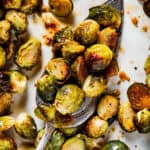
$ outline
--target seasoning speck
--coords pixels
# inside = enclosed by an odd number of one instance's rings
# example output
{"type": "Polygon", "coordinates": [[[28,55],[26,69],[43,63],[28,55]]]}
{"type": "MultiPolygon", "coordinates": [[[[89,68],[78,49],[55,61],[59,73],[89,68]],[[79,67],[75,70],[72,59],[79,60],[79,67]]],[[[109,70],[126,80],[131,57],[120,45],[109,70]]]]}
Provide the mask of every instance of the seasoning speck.
{"type": "Polygon", "coordinates": [[[138,25],[138,19],[136,17],[132,17],[134,18],[131,18],[131,20],[133,24],[133,25],[137,27],[138,25]]]}

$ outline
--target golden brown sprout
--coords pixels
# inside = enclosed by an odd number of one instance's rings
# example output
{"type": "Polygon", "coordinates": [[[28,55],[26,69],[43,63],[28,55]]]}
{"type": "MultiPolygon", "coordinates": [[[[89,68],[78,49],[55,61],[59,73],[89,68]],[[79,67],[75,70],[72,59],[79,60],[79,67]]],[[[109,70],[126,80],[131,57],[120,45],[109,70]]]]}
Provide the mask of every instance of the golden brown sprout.
{"type": "Polygon", "coordinates": [[[20,9],[21,5],[21,4],[23,0],[2,0],[2,4],[5,9],[20,9]]]}
{"type": "Polygon", "coordinates": [[[67,136],[72,136],[76,134],[79,128],[77,127],[73,127],[75,128],[63,128],[59,129],[65,134],[65,136],[69,137],[67,136]]]}
{"type": "Polygon", "coordinates": [[[1,69],[5,66],[6,62],[6,53],[4,49],[0,46],[0,69],[1,69]]]}

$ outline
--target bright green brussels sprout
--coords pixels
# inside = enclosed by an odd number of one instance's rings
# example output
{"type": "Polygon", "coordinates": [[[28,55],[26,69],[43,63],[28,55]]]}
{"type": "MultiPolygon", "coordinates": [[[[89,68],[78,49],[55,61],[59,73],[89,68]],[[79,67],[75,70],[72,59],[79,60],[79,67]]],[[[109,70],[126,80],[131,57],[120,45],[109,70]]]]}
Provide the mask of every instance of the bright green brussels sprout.
{"type": "Polygon", "coordinates": [[[5,137],[0,137],[0,150],[17,150],[17,148],[16,144],[12,138],[4,136],[5,137]]]}
{"type": "Polygon", "coordinates": [[[130,149],[126,144],[121,141],[117,140],[112,140],[114,141],[109,141],[108,143],[103,146],[101,150],[130,150],[130,149]]]}
{"type": "Polygon", "coordinates": [[[64,83],[70,76],[71,71],[68,63],[65,59],[61,58],[53,58],[55,59],[51,59],[47,64],[45,68],[45,69],[48,73],[48,74],[52,76],[56,79],[57,83],[64,83]]]}
{"type": "Polygon", "coordinates": [[[8,93],[4,93],[0,95],[0,116],[5,115],[9,113],[9,111],[12,101],[12,94],[8,93]]]}
{"type": "Polygon", "coordinates": [[[89,10],[89,14],[88,18],[91,19],[93,19],[97,21],[100,25],[105,26],[112,26],[116,28],[119,28],[121,23],[121,16],[120,14],[116,9],[109,5],[104,4],[102,5],[90,8],[89,10]]]}
{"type": "Polygon", "coordinates": [[[75,79],[75,81],[76,79],[81,86],[84,82],[87,76],[87,68],[84,57],[82,56],[78,56],[72,64],[71,67],[72,71],[72,75],[75,79]]]}
{"type": "Polygon", "coordinates": [[[72,12],[73,10],[73,4],[72,0],[56,0],[58,1],[54,0],[49,0],[49,3],[51,10],[56,16],[63,17],[69,16],[72,12]]]}
{"type": "Polygon", "coordinates": [[[59,89],[56,95],[55,102],[55,104],[56,110],[60,112],[60,113],[64,115],[72,113],[78,110],[82,104],[84,100],[84,92],[76,85],[71,84],[67,84],[65,85],[59,89]]]}
{"type": "Polygon", "coordinates": [[[44,75],[37,81],[36,85],[38,94],[41,98],[43,100],[47,102],[53,101],[55,97],[56,91],[57,90],[56,87],[55,80],[53,76],[45,74],[46,75],[44,75]]]}
{"type": "Polygon", "coordinates": [[[0,19],[2,19],[4,14],[4,11],[1,7],[0,9],[0,19]]]}
{"type": "Polygon", "coordinates": [[[70,139],[66,140],[61,149],[62,150],[86,150],[86,145],[84,140],[78,137],[71,137],[73,138],[68,138],[70,139]]]}
{"type": "Polygon", "coordinates": [[[105,96],[101,98],[98,104],[97,109],[97,113],[100,118],[104,120],[106,120],[110,119],[117,114],[119,106],[119,100],[113,96],[109,95],[105,95],[105,96]]]}
{"type": "Polygon", "coordinates": [[[5,19],[9,21],[14,28],[16,30],[18,30],[16,31],[20,33],[23,32],[27,29],[27,17],[25,13],[16,11],[14,10],[10,10],[9,12],[8,10],[5,16],[5,19]]]}
{"type": "Polygon", "coordinates": [[[87,97],[92,98],[96,98],[102,94],[104,92],[106,88],[106,84],[103,78],[104,77],[95,77],[91,75],[89,75],[86,79],[83,85],[83,90],[85,93],[87,97]]]}
{"type": "Polygon", "coordinates": [[[96,42],[98,35],[99,28],[100,28],[98,23],[96,21],[92,20],[86,20],[82,22],[76,27],[75,32],[75,39],[79,42],[84,45],[90,45],[96,42]]]}
{"type": "Polygon", "coordinates": [[[37,132],[36,125],[32,117],[26,113],[20,113],[15,122],[15,126],[14,124],[16,132],[22,137],[27,139],[31,139],[36,137],[37,132]]]}
{"type": "Polygon", "coordinates": [[[106,132],[108,128],[108,122],[99,118],[98,116],[94,116],[87,122],[86,129],[87,133],[90,137],[97,138],[103,136],[106,132]]]}
{"type": "Polygon", "coordinates": [[[108,28],[105,28],[101,31],[99,32],[98,37],[98,43],[106,45],[111,49],[115,49],[115,48],[117,44],[118,37],[118,33],[117,33],[116,29],[110,27],[106,27],[108,28]]]}
{"type": "Polygon", "coordinates": [[[6,53],[4,49],[0,46],[0,69],[1,69],[5,66],[6,62],[6,53]]]}
{"type": "Polygon", "coordinates": [[[146,15],[150,17],[150,1],[149,0],[145,0],[144,3],[143,7],[144,11],[146,14],[146,15]]]}
{"type": "Polygon", "coordinates": [[[147,57],[144,65],[144,69],[147,75],[148,74],[150,73],[150,55],[147,56],[149,57],[147,57]]]}
{"type": "Polygon", "coordinates": [[[23,0],[2,0],[2,6],[6,9],[20,9],[21,5],[21,4],[23,0]]]}
{"type": "Polygon", "coordinates": [[[16,56],[15,60],[18,66],[26,69],[30,69],[38,65],[41,61],[40,56],[41,58],[41,48],[40,50],[41,45],[39,40],[33,37],[30,37],[29,40],[22,45],[20,47],[16,54],[16,56]]]}
{"type": "Polygon", "coordinates": [[[138,112],[137,113],[135,119],[135,123],[137,128],[140,133],[146,133],[150,132],[150,111],[148,109],[144,109],[138,112]]]}
{"type": "Polygon", "coordinates": [[[10,31],[11,25],[7,20],[4,20],[0,21],[0,44],[4,44],[5,43],[9,40],[10,36],[10,31]]]}
{"type": "Polygon", "coordinates": [[[40,119],[45,121],[49,121],[55,118],[55,114],[56,110],[54,106],[52,105],[49,106],[45,105],[39,105],[34,111],[35,115],[40,119]]]}
{"type": "Polygon", "coordinates": [[[72,136],[76,134],[79,128],[77,127],[73,127],[75,128],[63,128],[59,129],[66,135],[64,136],[72,136]]]}
{"type": "Polygon", "coordinates": [[[92,72],[99,72],[101,70],[105,69],[110,63],[113,57],[113,53],[108,46],[101,44],[96,44],[94,45],[93,45],[87,49],[87,51],[85,53],[85,58],[87,65],[88,69],[92,72]]]}
{"type": "Polygon", "coordinates": [[[132,108],[130,102],[126,102],[122,104],[121,104],[119,108],[118,115],[118,120],[122,128],[128,132],[132,132],[136,130],[136,128],[134,122],[135,113],[132,108]]]}
{"type": "Polygon", "coordinates": [[[150,89],[150,75],[149,73],[146,77],[146,84],[150,89]]]}
{"type": "Polygon", "coordinates": [[[75,58],[79,55],[83,53],[85,50],[85,46],[81,45],[77,42],[73,41],[68,41],[64,43],[61,50],[62,52],[62,56],[68,60],[71,60],[75,58]]]}
{"type": "Polygon", "coordinates": [[[12,127],[13,127],[14,123],[15,123],[15,119],[13,117],[9,116],[1,116],[0,119],[0,132],[5,131],[6,131],[12,127]]]}

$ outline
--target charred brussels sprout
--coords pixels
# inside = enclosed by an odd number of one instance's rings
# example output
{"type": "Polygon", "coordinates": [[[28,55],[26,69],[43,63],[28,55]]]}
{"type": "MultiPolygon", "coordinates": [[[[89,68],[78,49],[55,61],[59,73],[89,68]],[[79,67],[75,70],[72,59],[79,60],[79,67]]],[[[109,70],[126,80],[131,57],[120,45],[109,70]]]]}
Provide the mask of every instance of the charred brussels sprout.
{"type": "Polygon", "coordinates": [[[73,137],[69,139],[63,144],[63,145],[61,150],[86,150],[86,145],[83,139],[82,139],[78,137],[73,137]]]}
{"type": "Polygon", "coordinates": [[[73,41],[68,41],[64,43],[62,49],[61,48],[62,54],[62,56],[68,60],[71,60],[75,58],[79,55],[83,53],[85,50],[85,46],[81,45],[77,42],[73,41]]]}
{"type": "Polygon", "coordinates": [[[0,46],[0,69],[1,69],[5,66],[6,62],[6,53],[4,49],[0,46]]]}
{"type": "Polygon", "coordinates": [[[3,20],[1,21],[0,22],[0,44],[4,44],[9,40],[10,36],[10,31],[11,25],[7,20],[3,20]]]}
{"type": "Polygon", "coordinates": [[[121,141],[117,140],[112,140],[114,141],[109,141],[108,143],[103,146],[101,150],[130,150],[130,149],[126,144],[121,141]]]}
{"type": "Polygon", "coordinates": [[[146,74],[150,74],[150,55],[149,55],[146,60],[144,65],[144,69],[146,73],[146,74]]]}
{"type": "Polygon", "coordinates": [[[128,102],[124,102],[126,103],[121,104],[119,108],[118,116],[118,120],[123,129],[129,132],[132,132],[136,130],[136,128],[134,122],[135,113],[132,108],[130,103],[128,102]]]}
{"type": "Polygon", "coordinates": [[[136,114],[135,121],[137,128],[140,133],[146,133],[150,132],[150,111],[148,109],[144,109],[140,111],[136,114]]]}
{"type": "Polygon", "coordinates": [[[19,50],[17,51],[15,60],[18,66],[19,66],[26,69],[30,69],[36,66],[40,63],[41,52],[40,47],[41,45],[39,40],[33,37],[30,37],[30,38],[27,42],[20,46],[19,50]]]}
{"type": "Polygon", "coordinates": [[[109,65],[111,61],[113,56],[113,52],[105,45],[101,44],[97,44],[93,45],[87,49],[87,51],[85,53],[85,61],[86,59],[87,66],[91,72],[99,72],[99,71],[104,69],[109,65]]]}
{"type": "Polygon", "coordinates": [[[55,80],[53,76],[49,75],[48,76],[47,74],[43,76],[38,80],[36,84],[37,90],[38,95],[42,98],[41,99],[47,102],[53,101],[56,93],[57,88],[56,90],[56,87],[55,80]]]}
{"type": "Polygon", "coordinates": [[[71,74],[70,68],[68,63],[65,59],[61,58],[53,58],[55,59],[51,59],[46,66],[45,69],[48,73],[50,75],[54,77],[58,84],[59,83],[64,83],[70,76],[70,72],[71,74]]]}
{"type": "Polygon", "coordinates": [[[150,89],[150,75],[149,73],[146,77],[146,84],[150,89]]]}
{"type": "Polygon", "coordinates": [[[102,94],[104,92],[106,88],[106,84],[103,78],[104,77],[95,77],[91,75],[89,75],[86,79],[83,85],[83,90],[85,93],[87,97],[92,98],[96,98],[102,94]]]}
{"type": "Polygon", "coordinates": [[[54,0],[49,0],[49,3],[51,10],[56,16],[63,17],[69,16],[72,12],[73,8],[73,4],[72,0],[56,0],[58,1],[54,0]]]}
{"type": "Polygon", "coordinates": [[[90,137],[97,138],[103,136],[106,132],[108,128],[108,122],[104,120],[101,120],[98,116],[94,116],[87,122],[86,129],[87,133],[90,137]]]}
{"type": "Polygon", "coordinates": [[[150,1],[146,1],[143,6],[144,11],[146,14],[146,15],[150,17],[150,1]]]}
{"type": "Polygon", "coordinates": [[[2,6],[6,9],[20,9],[21,5],[21,4],[23,0],[2,0],[2,6]]]}
{"type": "Polygon", "coordinates": [[[15,30],[18,30],[16,31],[20,33],[23,32],[27,29],[27,17],[25,13],[16,11],[14,10],[9,10],[11,11],[7,11],[5,18],[7,20],[11,23],[15,30]]]}
{"type": "Polygon", "coordinates": [[[66,135],[64,136],[72,136],[76,134],[78,130],[78,127],[73,127],[75,128],[63,128],[59,129],[66,135]]]}
{"type": "Polygon", "coordinates": [[[88,18],[91,19],[93,19],[97,21],[100,25],[105,26],[112,26],[116,28],[119,28],[121,23],[121,16],[119,12],[114,8],[112,6],[103,4],[104,5],[97,6],[89,9],[89,14],[88,18]]]}
{"type": "Polygon", "coordinates": [[[109,95],[106,95],[102,98],[101,98],[98,104],[97,109],[97,113],[100,118],[104,120],[106,120],[110,119],[117,114],[119,105],[119,100],[113,96],[109,95]]]}
{"type": "Polygon", "coordinates": [[[76,27],[75,32],[75,39],[79,42],[84,45],[90,45],[94,43],[95,42],[96,42],[98,36],[99,26],[99,25],[96,21],[92,20],[86,20],[82,22],[76,27]]]}
{"type": "Polygon", "coordinates": [[[20,113],[15,122],[15,126],[14,124],[17,133],[22,137],[27,139],[31,139],[36,137],[37,132],[36,125],[32,117],[29,115],[25,113],[20,113]]]}
{"type": "Polygon", "coordinates": [[[62,88],[61,87],[58,91],[56,95],[55,102],[55,106],[57,111],[58,111],[62,114],[64,115],[72,113],[78,110],[82,104],[84,100],[84,92],[76,85],[70,84],[66,84],[68,85],[64,85],[62,88]]]}

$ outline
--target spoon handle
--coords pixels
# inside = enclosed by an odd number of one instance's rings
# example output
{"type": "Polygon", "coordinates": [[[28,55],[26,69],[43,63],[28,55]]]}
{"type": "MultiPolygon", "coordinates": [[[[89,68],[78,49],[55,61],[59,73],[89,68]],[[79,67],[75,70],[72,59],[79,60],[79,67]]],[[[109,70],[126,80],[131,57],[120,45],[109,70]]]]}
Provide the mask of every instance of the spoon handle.
{"type": "Polygon", "coordinates": [[[48,125],[48,123],[46,123],[46,125],[43,137],[42,138],[39,143],[37,148],[35,149],[38,150],[44,150],[45,147],[47,143],[51,136],[51,135],[53,132],[55,128],[52,126],[48,125]]]}

